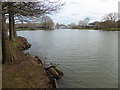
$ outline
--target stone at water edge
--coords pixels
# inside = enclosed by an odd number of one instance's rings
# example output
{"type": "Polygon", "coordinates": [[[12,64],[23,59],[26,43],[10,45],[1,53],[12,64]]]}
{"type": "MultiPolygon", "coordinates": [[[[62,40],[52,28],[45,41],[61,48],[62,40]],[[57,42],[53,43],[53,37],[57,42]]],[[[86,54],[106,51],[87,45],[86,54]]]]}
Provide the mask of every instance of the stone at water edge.
{"type": "Polygon", "coordinates": [[[24,55],[31,56],[29,55],[31,54],[27,53],[24,55]]]}
{"type": "Polygon", "coordinates": [[[34,57],[38,64],[46,65],[45,64],[45,63],[37,56],[34,57]]]}
{"type": "Polygon", "coordinates": [[[63,72],[58,69],[58,67],[52,66],[62,77],[63,73],[63,72]]]}
{"type": "Polygon", "coordinates": [[[49,68],[48,71],[48,73],[50,73],[52,78],[58,79],[61,78],[61,77],[58,72],[55,72],[57,71],[53,68],[49,68]]]}
{"type": "Polygon", "coordinates": [[[48,73],[48,74],[51,78],[60,79],[63,75],[63,74],[59,69],[54,66],[49,66],[51,67],[46,68],[46,70],[48,73]]]}
{"type": "Polygon", "coordinates": [[[54,78],[50,81],[50,84],[53,86],[50,88],[58,88],[57,80],[54,78]]]}

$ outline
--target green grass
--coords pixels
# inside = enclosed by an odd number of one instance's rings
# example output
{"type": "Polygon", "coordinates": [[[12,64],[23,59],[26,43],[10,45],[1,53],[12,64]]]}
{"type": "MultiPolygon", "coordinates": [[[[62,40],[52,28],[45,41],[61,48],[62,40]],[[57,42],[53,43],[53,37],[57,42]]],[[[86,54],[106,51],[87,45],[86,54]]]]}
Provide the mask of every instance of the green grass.
{"type": "Polygon", "coordinates": [[[94,28],[85,28],[83,29],[95,30],[100,30],[113,31],[120,31],[120,28],[102,28],[98,29],[94,28]]]}
{"type": "Polygon", "coordinates": [[[18,28],[15,30],[19,31],[32,30],[50,30],[52,29],[44,28],[18,28]]]}
{"type": "Polygon", "coordinates": [[[36,29],[26,28],[18,28],[15,30],[19,31],[28,30],[34,30],[36,29]]]}
{"type": "Polygon", "coordinates": [[[98,30],[95,28],[82,28],[85,29],[94,30],[98,30]]]}
{"type": "Polygon", "coordinates": [[[104,28],[101,30],[107,30],[118,31],[120,30],[120,28],[104,28]]]}
{"type": "Polygon", "coordinates": [[[21,45],[21,40],[19,38],[15,38],[14,41],[10,41],[10,45],[11,47],[15,47],[19,45],[20,43],[21,45]]]}
{"type": "MultiPolygon", "coordinates": [[[[120,29],[120,28],[103,28],[99,29],[93,28],[82,28],[74,27],[71,29],[82,29],[95,30],[102,30],[115,31],[119,31],[120,29]]],[[[18,28],[15,30],[19,31],[32,30],[50,30],[46,28],[38,28],[34,29],[30,28],[18,28]]]]}

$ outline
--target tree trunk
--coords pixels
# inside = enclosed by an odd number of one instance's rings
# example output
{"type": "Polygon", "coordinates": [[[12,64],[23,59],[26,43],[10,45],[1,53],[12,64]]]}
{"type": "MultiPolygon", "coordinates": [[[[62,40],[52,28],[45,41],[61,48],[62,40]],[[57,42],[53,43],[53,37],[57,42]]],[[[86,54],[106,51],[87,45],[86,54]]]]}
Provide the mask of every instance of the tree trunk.
{"type": "Polygon", "coordinates": [[[13,13],[10,12],[9,15],[9,38],[10,40],[14,40],[14,26],[13,28],[14,25],[14,21],[13,23],[14,19],[13,21],[14,17],[13,13]]]}
{"type": "Polygon", "coordinates": [[[17,36],[17,34],[15,26],[15,21],[13,17],[13,32],[15,39],[17,36]]]}
{"type": "Polygon", "coordinates": [[[12,7],[12,2],[9,2],[9,24],[10,36],[10,40],[14,40],[15,37],[17,37],[17,33],[15,27],[14,12],[11,10],[13,10],[12,7]]]}
{"type": "Polygon", "coordinates": [[[15,58],[13,51],[11,49],[8,37],[7,32],[6,26],[6,22],[4,14],[2,16],[2,61],[3,65],[5,63],[11,62],[16,59],[15,58]]]}
{"type": "Polygon", "coordinates": [[[10,40],[14,40],[14,16],[12,8],[12,2],[9,2],[9,7],[8,5],[9,9],[9,38],[10,40]]]}
{"type": "Polygon", "coordinates": [[[6,61],[10,60],[8,58],[7,45],[7,32],[5,26],[5,18],[3,14],[2,17],[2,61],[3,65],[6,61]]]}

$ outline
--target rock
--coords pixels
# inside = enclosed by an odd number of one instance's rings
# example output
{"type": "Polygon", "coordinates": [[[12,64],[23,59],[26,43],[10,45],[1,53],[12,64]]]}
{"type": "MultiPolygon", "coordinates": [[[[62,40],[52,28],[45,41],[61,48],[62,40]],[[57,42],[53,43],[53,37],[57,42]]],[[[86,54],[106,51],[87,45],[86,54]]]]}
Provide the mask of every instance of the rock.
{"type": "Polygon", "coordinates": [[[55,72],[57,71],[53,68],[49,68],[48,71],[51,75],[52,78],[56,78],[57,79],[61,78],[61,77],[58,72],[55,72]]]}
{"type": "Polygon", "coordinates": [[[26,50],[26,46],[23,46],[23,50],[26,50]]]}
{"type": "Polygon", "coordinates": [[[40,64],[45,65],[45,63],[37,56],[35,56],[35,59],[39,65],[40,64]]]}
{"type": "Polygon", "coordinates": [[[52,86],[52,88],[58,88],[57,80],[54,78],[52,79],[51,79],[50,83],[52,86]]]}
{"type": "Polygon", "coordinates": [[[46,70],[48,73],[49,77],[57,79],[60,79],[63,75],[63,74],[58,68],[54,66],[49,66],[51,67],[46,68],[46,70]]]}
{"type": "Polygon", "coordinates": [[[31,54],[27,53],[24,55],[31,56],[29,55],[31,54]]]}
{"type": "Polygon", "coordinates": [[[31,47],[31,45],[32,44],[28,43],[28,46],[31,47]]]}
{"type": "Polygon", "coordinates": [[[52,66],[62,77],[63,73],[63,72],[60,71],[57,67],[53,66],[52,66]]]}

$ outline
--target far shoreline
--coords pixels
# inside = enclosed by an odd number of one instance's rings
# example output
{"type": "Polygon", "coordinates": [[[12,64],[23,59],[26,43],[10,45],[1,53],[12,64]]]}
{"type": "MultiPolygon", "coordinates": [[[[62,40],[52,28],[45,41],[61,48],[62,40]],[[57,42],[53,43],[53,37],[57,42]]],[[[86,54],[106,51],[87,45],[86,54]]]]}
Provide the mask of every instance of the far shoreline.
{"type": "MultiPolygon", "coordinates": [[[[70,30],[93,30],[98,31],[96,30],[103,31],[120,31],[120,28],[107,28],[101,29],[89,28],[85,28],[81,29],[83,28],[79,29],[76,28],[74,29],[75,28],[71,29],[70,30]]],[[[18,28],[20,29],[16,29],[16,31],[32,31],[45,30],[57,30],[55,29],[46,29],[40,28],[36,29],[24,28],[18,28]]],[[[65,28],[68,29],[69,31],[69,29],[70,28],[65,28]]],[[[61,30],[66,30],[64,29],[63,29],[61,30]]]]}

